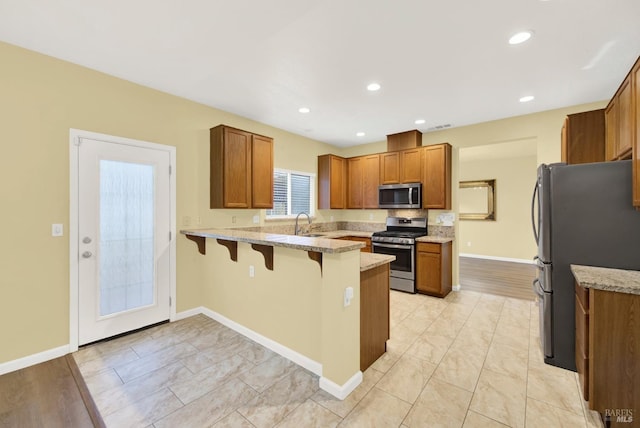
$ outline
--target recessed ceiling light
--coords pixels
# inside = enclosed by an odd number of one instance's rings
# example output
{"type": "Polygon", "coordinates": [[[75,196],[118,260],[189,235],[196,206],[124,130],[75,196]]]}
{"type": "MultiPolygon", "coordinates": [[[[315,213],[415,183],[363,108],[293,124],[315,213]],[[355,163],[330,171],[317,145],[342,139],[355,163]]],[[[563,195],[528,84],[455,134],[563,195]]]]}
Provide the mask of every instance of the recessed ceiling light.
{"type": "Polygon", "coordinates": [[[519,32],[513,35],[509,40],[509,44],[514,45],[522,43],[528,40],[532,37],[534,31],[528,30],[526,31],[519,32]]]}
{"type": "Polygon", "coordinates": [[[531,95],[527,95],[529,96],[524,96],[519,99],[520,102],[523,103],[529,102],[533,100],[535,97],[531,95]]]}
{"type": "Polygon", "coordinates": [[[418,124],[423,124],[427,121],[423,119],[418,119],[413,123],[418,124]]]}
{"type": "Polygon", "coordinates": [[[310,112],[310,109],[307,107],[302,107],[298,109],[299,112],[305,114],[310,112]]]}
{"type": "Polygon", "coordinates": [[[366,135],[365,132],[357,132],[356,135],[358,137],[362,137],[366,135]]]}
{"type": "Polygon", "coordinates": [[[372,91],[377,91],[381,88],[380,84],[373,82],[374,83],[370,83],[367,87],[367,90],[372,91]]]}

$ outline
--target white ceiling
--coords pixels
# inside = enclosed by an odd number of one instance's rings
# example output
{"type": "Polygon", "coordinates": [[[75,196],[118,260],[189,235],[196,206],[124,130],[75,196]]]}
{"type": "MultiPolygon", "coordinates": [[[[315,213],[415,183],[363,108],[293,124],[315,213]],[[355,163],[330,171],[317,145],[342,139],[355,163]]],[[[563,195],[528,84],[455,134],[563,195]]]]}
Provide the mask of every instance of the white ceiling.
{"type": "Polygon", "coordinates": [[[18,45],[328,143],[344,146],[384,140],[385,135],[416,128],[424,131],[444,123],[459,126],[611,98],[640,52],[640,0],[397,0],[176,0],[0,0],[0,40],[18,45]],[[527,44],[509,46],[507,40],[514,32],[531,28],[536,34],[527,44]],[[372,80],[380,83],[383,89],[372,94],[365,89],[372,80]],[[537,98],[523,105],[517,99],[530,94],[537,98]],[[304,116],[297,110],[304,105],[312,110],[304,116]],[[423,126],[413,124],[418,117],[427,120],[423,126]],[[366,137],[355,137],[358,130],[366,133],[366,137]]]}
{"type": "Polygon", "coordinates": [[[535,157],[537,154],[537,143],[536,138],[531,138],[514,141],[506,142],[470,147],[460,148],[458,157],[461,163],[466,162],[474,162],[497,159],[512,159],[522,157],[535,157]]]}

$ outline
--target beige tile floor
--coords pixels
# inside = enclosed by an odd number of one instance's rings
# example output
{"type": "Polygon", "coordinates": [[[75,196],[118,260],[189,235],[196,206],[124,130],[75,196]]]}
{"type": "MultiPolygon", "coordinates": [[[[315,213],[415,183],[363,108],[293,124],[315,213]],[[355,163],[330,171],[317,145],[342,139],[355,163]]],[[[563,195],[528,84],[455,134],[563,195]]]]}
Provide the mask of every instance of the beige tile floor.
{"type": "Polygon", "coordinates": [[[543,364],[539,345],[537,305],[532,302],[466,291],[454,292],[442,299],[391,291],[391,339],[388,343],[388,351],[365,372],[363,383],[343,402],[318,389],[318,377],[216,322],[200,315],[81,349],[74,355],[99,409],[108,427],[336,427],[599,427],[597,416],[585,408],[575,373],[543,364]]]}

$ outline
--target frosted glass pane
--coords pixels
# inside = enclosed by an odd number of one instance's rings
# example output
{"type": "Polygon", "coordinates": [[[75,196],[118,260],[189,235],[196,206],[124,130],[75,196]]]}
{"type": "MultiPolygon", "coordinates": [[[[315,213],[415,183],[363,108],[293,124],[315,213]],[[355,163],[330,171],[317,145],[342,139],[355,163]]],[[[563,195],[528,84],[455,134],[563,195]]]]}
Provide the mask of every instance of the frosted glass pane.
{"type": "Polygon", "coordinates": [[[153,304],[154,291],[154,166],[107,160],[100,160],[100,285],[100,315],[103,316],[153,304]]]}

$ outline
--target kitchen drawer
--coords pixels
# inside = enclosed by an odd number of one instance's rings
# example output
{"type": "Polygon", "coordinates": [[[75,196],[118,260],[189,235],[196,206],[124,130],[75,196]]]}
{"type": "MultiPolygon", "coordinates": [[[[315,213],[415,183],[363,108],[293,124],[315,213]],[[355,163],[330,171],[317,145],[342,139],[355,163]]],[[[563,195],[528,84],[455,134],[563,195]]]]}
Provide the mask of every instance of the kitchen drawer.
{"type": "Polygon", "coordinates": [[[581,287],[576,281],[575,286],[575,293],[586,313],[589,309],[589,289],[587,288],[581,287]]]}
{"type": "Polygon", "coordinates": [[[576,352],[576,364],[580,387],[582,396],[585,401],[589,401],[589,360],[587,357],[579,355],[579,352],[576,352]]]}
{"type": "Polygon", "coordinates": [[[576,356],[581,352],[584,356],[588,355],[589,343],[589,314],[584,309],[581,304],[578,296],[576,295],[575,311],[576,347],[576,356]]]}
{"type": "Polygon", "coordinates": [[[417,247],[417,251],[433,253],[438,253],[438,255],[441,251],[441,246],[442,245],[435,243],[418,242],[417,247]]]}
{"type": "Polygon", "coordinates": [[[582,394],[585,401],[588,401],[589,381],[589,314],[582,304],[580,299],[584,297],[580,292],[586,290],[581,287],[576,287],[575,304],[575,360],[582,394]]]}

